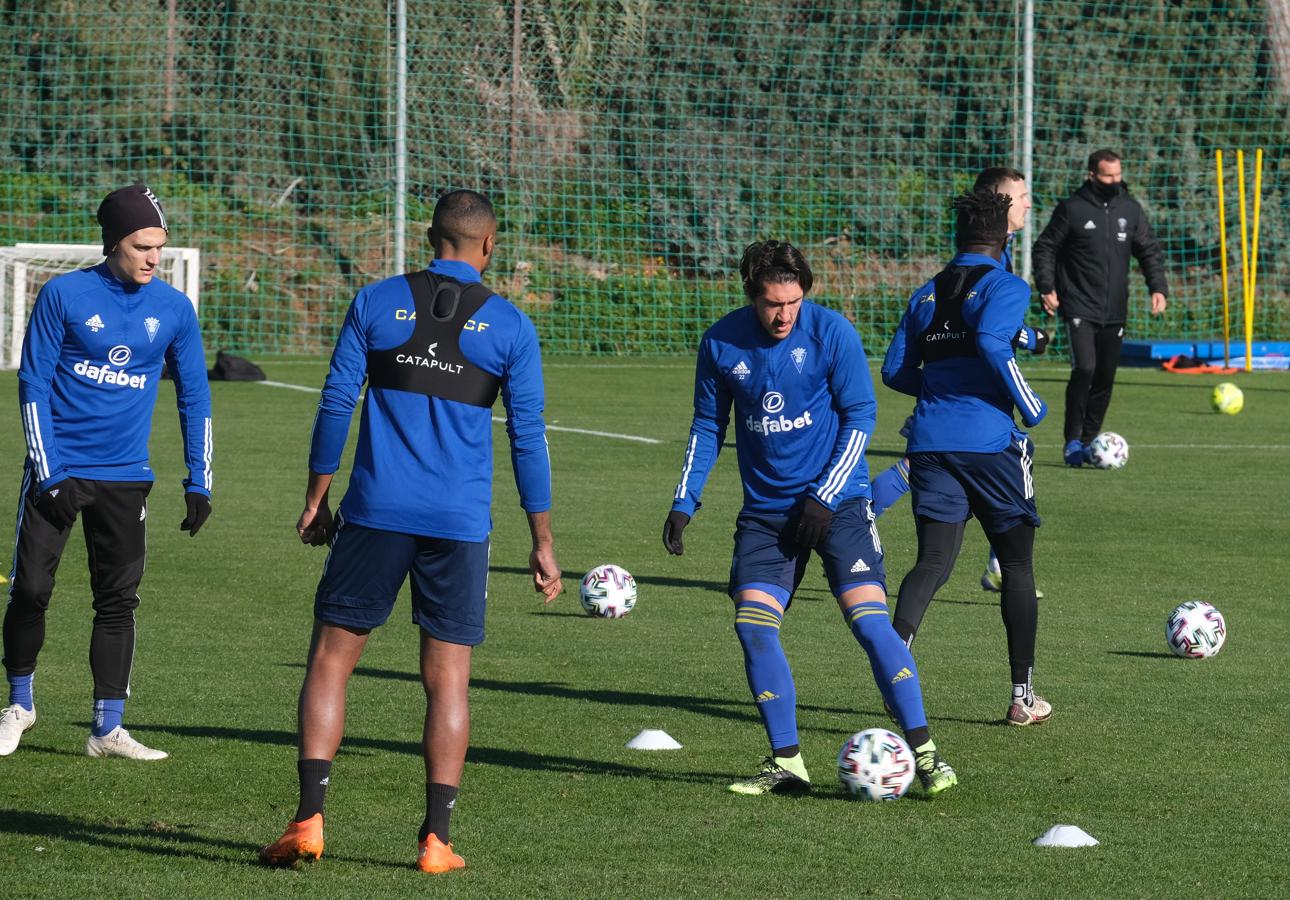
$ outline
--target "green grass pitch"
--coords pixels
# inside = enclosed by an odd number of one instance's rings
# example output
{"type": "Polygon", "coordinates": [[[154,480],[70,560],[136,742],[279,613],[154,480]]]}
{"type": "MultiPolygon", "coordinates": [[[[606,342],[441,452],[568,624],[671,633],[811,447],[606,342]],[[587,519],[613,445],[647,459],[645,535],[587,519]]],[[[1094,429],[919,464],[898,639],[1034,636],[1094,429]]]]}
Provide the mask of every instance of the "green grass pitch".
{"type": "MultiPolygon", "coordinates": [[[[294,714],[322,554],[295,539],[316,393],[256,384],[215,384],[215,514],[197,539],[180,533],[181,475],[172,389],[163,386],[154,433],[149,567],[143,586],[129,728],[173,757],[156,765],[84,758],[91,689],[86,658],[91,614],[83,543],[75,536],[63,561],[35,686],[39,721],[15,755],[0,761],[0,897],[402,897],[1269,897],[1285,893],[1287,792],[1286,548],[1290,546],[1290,374],[1239,375],[1246,411],[1232,418],[1209,411],[1209,388],[1221,378],[1122,370],[1107,425],[1131,442],[1131,460],[1121,472],[1060,467],[1063,366],[1049,363],[1026,370],[1054,411],[1035,433],[1041,527],[1036,550],[1041,607],[1037,685],[1055,704],[1055,718],[1040,728],[1004,728],[1008,668],[997,601],[978,587],[986,544],[973,524],[954,578],[939,594],[915,648],[934,734],[962,783],[944,798],[873,805],[843,799],[833,769],[835,752],[850,731],[887,724],[867,666],[813,566],[782,631],[798,684],[803,747],[817,789],[804,799],[728,795],[724,784],[755,769],[766,748],[747,690],[724,587],[739,492],[733,450],[724,452],[680,559],[665,556],[659,538],[689,425],[692,368],[687,360],[616,364],[551,358],[546,369],[550,425],[649,437],[655,444],[556,430],[549,434],[556,495],[554,523],[567,594],[544,609],[526,580],[527,537],[499,424],[488,640],[475,655],[472,746],[452,835],[469,868],[445,877],[422,876],[412,868],[423,797],[419,744],[423,707],[407,600],[372,640],[351,687],[347,734],[332,776],[325,859],[304,871],[268,871],[255,865],[257,847],[276,837],[295,808],[294,714]],[[1211,599],[1227,617],[1229,642],[1213,661],[1175,660],[1162,642],[1165,614],[1188,598],[1211,599]],[[583,616],[575,595],[580,573],[607,560],[626,566],[640,583],[640,603],[628,619],[604,622],[583,616]],[[1095,849],[1036,849],[1030,841],[1056,823],[1077,824],[1102,842],[1095,849]],[[641,728],[665,728],[685,748],[648,754],[623,747],[641,728]]],[[[13,372],[0,373],[0,509],[14,510],[24,449],[13,372]]],[[[880,423],[868,463],[875,472],[897,459],[908,400],[879,387],[880,423]]],[[[880,520],[893,590],[914,559],[908,500],[880,520]]],[[[318,388],[326,367],[322,361],[268,362],[270,379],[318,388]]],[[[12,540],[8,512],[0,541],[12,540]]]]}

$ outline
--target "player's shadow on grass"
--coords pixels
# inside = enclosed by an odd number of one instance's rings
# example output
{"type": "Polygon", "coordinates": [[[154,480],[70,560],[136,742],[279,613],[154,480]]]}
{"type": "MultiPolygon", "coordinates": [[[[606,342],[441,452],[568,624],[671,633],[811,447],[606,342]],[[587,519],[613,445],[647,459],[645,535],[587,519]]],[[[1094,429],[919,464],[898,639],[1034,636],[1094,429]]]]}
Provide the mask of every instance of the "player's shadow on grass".
{"type": "Polygon", "coordinates": [[[1174,654],[1160,651],[1140,651],[1118,650],[1105,651],[1110,655],[1124,656],[1148,659],[1173,659],[1177,658],[1174,654]]]}
{"type": "MultiPolygon", "coordinates": [[[[635,579],[638,584],[667,587],[696,588],[718,592],[724,597],[728,587],[728,583],[724,581],[719,582],[715,581],[655,576],[636,576],[635,579]]],[[[515,575],[531,576],[530,570],[524,567],[506,566],[490,566],[490,572],[515,575]]],[[[576,567],[566,569],[566,573],[584,571],[576,567]]],[[[535,614],[549,614],[540,611],[535,614]]]]}
{"type": "Polygon", "coordinates": [[[240,862],[255,863],[259,845],[205,836],[178,827],[155,821],[141,826],[113,825],[56,814],[4,808],[0,812],[0,832],[53,841],[73,841],[90,845],[178,858],[186,860],[199,859],[217,863],[240,862]]]}
{"type": "MultiPolygon", "coordinates": [[[[259,853],[261,845],[206,836],[187,830],[188,826],[177,826],[155,820],[143,825],[110,824],[56,814],[4,808],[0,808],[0,834],[22,835],[34,840],[71,841],[91,846],[179,859],[186,861],[199,860],[222,864],[238,864],[261,868],[259,853]]],[[[409,864],[388,860],[340,855],[328,850],[328,860],[408,870],[409,864]]]]}

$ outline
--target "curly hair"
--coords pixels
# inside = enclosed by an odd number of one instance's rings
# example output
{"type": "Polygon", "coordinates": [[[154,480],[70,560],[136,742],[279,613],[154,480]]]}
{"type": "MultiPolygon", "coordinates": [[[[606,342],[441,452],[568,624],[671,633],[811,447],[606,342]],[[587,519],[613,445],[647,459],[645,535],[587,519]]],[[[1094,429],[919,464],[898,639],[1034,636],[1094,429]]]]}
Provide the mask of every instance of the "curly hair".
{"type": "Polygon", "coordinates": [[[813,283],[813,277],[810,267],[801,253],[789,243],[773,240],[750,243],[744,250],[740,264],[740,271],[744,293],[750,302],[763,297],[765,285],[797,282],[804,294],[808,294],[813,283]]]}
{"type": "Polygon", "coordinates": [[[1008,211],[1011,205],[1011,197],[988,188],[981,188],[966,192],[954,200],[952,207],[956,214],[956,244],[960,249],[970,246],[1002,246],[1008,234],[1008,211]]]}

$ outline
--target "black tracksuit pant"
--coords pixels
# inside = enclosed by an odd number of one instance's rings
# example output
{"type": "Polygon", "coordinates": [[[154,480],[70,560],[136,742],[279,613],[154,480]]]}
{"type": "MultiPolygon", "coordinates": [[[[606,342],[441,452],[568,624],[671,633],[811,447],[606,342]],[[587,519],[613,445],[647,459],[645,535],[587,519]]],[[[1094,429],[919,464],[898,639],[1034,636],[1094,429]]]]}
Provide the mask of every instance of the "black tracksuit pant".
{"type": "Polygon", "coordinates": [[[1124,330],[1123,323],[1099,324],[1083,319],[1066,319],[1065,323],[1071,354],[1072,369],[1066,392],[1064,431],[1064,441],[1078,440],[1086,444],[1099,433],[1110,402],[1117,370],[1124,330]]]}
{"type": "MultiPolygon", "coordinates": [[[[139,602],[137,592],[145,567],[146,500],[152,482],[113,482],[67,479],[82,523],[88,555],[94,615],[89,654],[95,699],[124,699],[128,697],[135,642],[135,610],[139,602]]],[[[45,636],[45,616],[54,588],[56,572],[72,528],[60,529],[45,519],[36,508],[38,489],[29,464],[25,473],[16,533],[14,571],[3,626],[4,667],[12,675],[32,674],[45,636]]]]}

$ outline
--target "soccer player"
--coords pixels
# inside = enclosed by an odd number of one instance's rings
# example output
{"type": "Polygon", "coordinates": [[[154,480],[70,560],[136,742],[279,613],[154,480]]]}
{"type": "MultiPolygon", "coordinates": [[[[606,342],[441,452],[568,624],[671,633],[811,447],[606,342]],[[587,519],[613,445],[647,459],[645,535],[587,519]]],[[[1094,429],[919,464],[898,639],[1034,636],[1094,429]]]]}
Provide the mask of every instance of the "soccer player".
{"type": "Polygon", "coordinates": [[[1142,208],[1124,184],[1121,158],[1114,151],[1102,149],[1090,154],[1085,184],[1058,205],[1034,246],[1035,280],[1046,310],[1064,321],[1071,350],[1072,368],[1066,392],[1063,459],[1068,466],[1078,467],[1089,461],[1089,444],[1100,431],[1111,399],[1127,317],[1129,259],[1136,256],[1149,291],[1151,315],[1162,316],[1167,306],[1168,287],[1162,253],[1142,208]]]}
{"type": "MultiPolygon", "coordinates": [[[[1025,227],[1027,212],[1032,208],[1030,193],[1023,174],[1019,170],[1009,167],[990,167],[981,171],[974,182],[973,190],[986,189],[1008,196],[1011,201],[1008,214],[1008,235],[1001,258],[1005,271],[1013,273],[1013,241],[1017,233],[1025,227]]],[[[908,474],[910,461],[906,457],[873,479],[873,489],[875,516],[879,516],[909,490],[908,474]]],[[[1046,351],[1050,337],[1045,329],[1028,327],[1024,322],[1013,341],[1014,345],[1038,355],[1046,351]]],[[[981,578],[981,586],[985,591],[1001,592],[1002,576],[997,557],[992,547],[988,553],[987,566],[981,578]]],[[[952,571],[947,569],[943,576],[947,581],[952,571]]],[[[1043,599],[1043,593],[1037,590],[1038,599],[1043,599]]],[[[901,433],[908,438],[906,427],[901,433]]]]}
{"type": "Polygon", "coordinates": [[[211,513],[211,402],[199,327],[190,299],[155,276],[169,229],[158,198],[142,183],[108,193],[97,210],[106,260],[98,265],[51,278],[39,292],[24,338],[19,374],[19,399],[28,452],[24,468],[9,599],[3,623],[4,664],[9,685],[9,705],[0,712],[0,757],[12,754],[36,720],[33,681],[58,565],[76,519],[80,516],[88,553],[94,613],[89,655],[93,684],[93,719],[85,750],[89,756],[158,760],[168,755],[136,741],[122,725],[135,651],[135,615],[145,566],[147,498],[155,478],[149,464],[148,442],[163,364],[174,377],[188,473],[183,483],[187,513],[180,527],[194,536],[211,513]]]}
{"type": "Polygon", "coordinates": [[[935,795],[958,783],[953,769],[943,761],[929,733],[915,661],[892,627],[887,613],[882,549],[872,515],[864,451],[876,419],[876,403],[865,356],[857,331],[844,317],[806,299],[814,280],[807,262],[795,247],[774,240],[749,245],[739,267],[748,305],[721,318],[702,337],[696,367],[694,413],[681,476],[662,536],[668,553],[683,554],[683,531],[700,505],[700,495],[722,445],[734,405],[737,453],[745,500],[736,522],[734,555],[729,585],[750,690],[770,741],[771,753],[756,776],[730,785],[731,792],[750,794],[809,791],[810,779],[799,745],[794,680],[780,642],[779,627],[814,550],[819,555],[844,620],[866,653],[883,699],[894,711],[916,756],[917,772],[927,793],[935,795]]]}
{"type": "Polygon", "coordinates": [[[420,668],[427,701],[424,730],[426,815],[419,831],[418,869],[440,874],[466,865],[449,842],[449,825],[465,761],[469,728],[468,687],[472,648],[483,640],[488,569],[492,464],[492,407],[499,390],[506,410],[513,471],[533,541],[529,564],[535,587],[549,603],[563,591],[550,528],[551,483],[543,417],[544,390],[536,329],[521,311],[480,283],[495,250],[497,222],[489,199],[474,191],[456,190],[438,200],[428,234],[436,256],[429,269],[383,280],[360,290],[351,305],[336,344],[314,424],[305,505],[296,527],[303,543],[331,546],[315,596],[313,636],[299,702],[299,807],[282,837],[260,851],[265,864],[281,866],[322,856],[324,798],[343,731],[346,686],[371,631],[387,620],[403,582],[411,576],[412,618],[420,629],[420,668]],[[368,382],[350,486],[333,521],[327,494],[338,465],[363,381],[368,382]]]}
{"type": "Polygon", "coordinates": [[[968,517],[978,517],[1002,568],[1001,609],[1007,635],[1012,687],[1006,720],[1015,726],[1041,722],[1051,716],[1051,704],[1034,693],[1032,681],[1038,607],[1033,578],[1033,540],[1040,521],[1034,500],[1032,445],[1027,435],[1016,428],[1012,412],[1015,405],[1026,427],[1038,425],[1048,410],[1024,379],[1016,363],[1013,345],[1031,296],[1025,281],[1004,271],[1002,255],[1007,238],[1010,197],[982,187],[955,200],[957,254],[940,274],[914,292],[890,345],[881,371],[885,385],[917,398],[909,434],[910,479],[918,542],[917,562],[901,584],[893,625],[903,639],[911,642],[935,592],[954,563],[968,517]]]}

